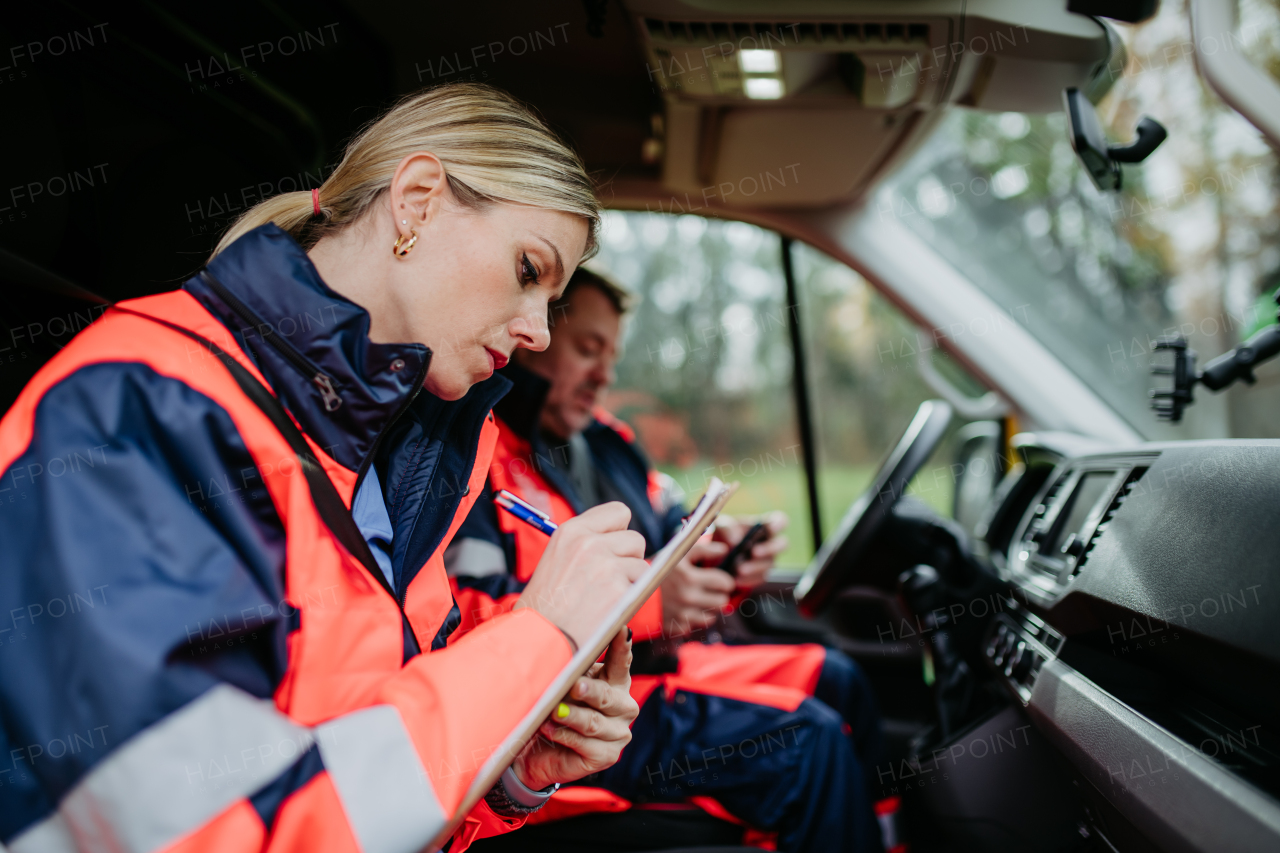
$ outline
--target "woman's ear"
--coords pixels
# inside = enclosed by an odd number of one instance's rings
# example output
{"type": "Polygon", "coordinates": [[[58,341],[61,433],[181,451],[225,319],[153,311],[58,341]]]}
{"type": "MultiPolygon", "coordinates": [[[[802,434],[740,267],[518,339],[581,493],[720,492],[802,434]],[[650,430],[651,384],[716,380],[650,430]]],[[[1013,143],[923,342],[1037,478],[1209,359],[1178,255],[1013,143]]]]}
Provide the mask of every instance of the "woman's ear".
{"type": "Polygon", "coordinates": [[[422,231],[452,195],[443,165],[437,156],[429,152],[422,151],[408,155],[401,161],[393,175],[390,186],[390,200],[397,230],[403,236],[408,237],[411,231],[422,231]]]}

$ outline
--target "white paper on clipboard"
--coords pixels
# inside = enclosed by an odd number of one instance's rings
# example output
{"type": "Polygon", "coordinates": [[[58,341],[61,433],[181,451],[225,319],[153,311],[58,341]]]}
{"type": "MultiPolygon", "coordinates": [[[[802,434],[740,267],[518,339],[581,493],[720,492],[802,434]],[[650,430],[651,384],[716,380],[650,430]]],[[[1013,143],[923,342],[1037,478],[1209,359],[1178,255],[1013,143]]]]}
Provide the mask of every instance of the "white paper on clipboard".
{"type": "Polygon", "coordinates": [[[737,487],[737,483],[727,484],[713,477],[710,484],[681,529],[651,560],[649,567],[578,651],[516,728],[491,755],[477,775],[447,828],[426,850],[438,850],[479,800],[485,795],[574,684],[597,660],[611,641],[641,608],[668,574],[714,521],[737,487]]]}

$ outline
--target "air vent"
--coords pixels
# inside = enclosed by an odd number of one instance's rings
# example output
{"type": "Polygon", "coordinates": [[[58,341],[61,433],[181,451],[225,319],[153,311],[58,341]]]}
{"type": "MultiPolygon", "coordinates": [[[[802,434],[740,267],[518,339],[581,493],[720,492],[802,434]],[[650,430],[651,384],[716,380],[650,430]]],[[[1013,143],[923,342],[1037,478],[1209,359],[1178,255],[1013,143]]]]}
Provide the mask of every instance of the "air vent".
{"type": "Polygon", "coordinates": [[[776,22],[678,21],[644,18],[644,26],[651,39],[681,45],[707,44],[729,41],[740,47],[768,49],[780,47],[864,45],[870,43],[903,45],[915,42],[928,44],[929,25],[924,23],[888,22],[806,22],[798,23],[776,22]],[[752,42],[746,45],[738,43],[748,39],[752,42]]]}
{"type": "Polygon", "coordinates": [[[1130,471],[1123,484],[1114,497],[1091,535],[1085,548],[1071,573],[1071,577],[1077,576],[1082,570],[1101,535],[1107,528],[1120,507],[1126,500],[1138,482],[1149,468],[1145,466],[1137,466],[1130,471]]]}
{"type": "Polygon", "coordinates": [[[1055,499],[1070,476],[1070,472],[1066,472],[1057,478],[1050,487],[1039,504],[1035,508],[1032,519],[1023,536],[1023,541],[1036,541],[1035,536],[1045,530],[1045,518],[1048,510],[1053,504],[1055,499]]]}

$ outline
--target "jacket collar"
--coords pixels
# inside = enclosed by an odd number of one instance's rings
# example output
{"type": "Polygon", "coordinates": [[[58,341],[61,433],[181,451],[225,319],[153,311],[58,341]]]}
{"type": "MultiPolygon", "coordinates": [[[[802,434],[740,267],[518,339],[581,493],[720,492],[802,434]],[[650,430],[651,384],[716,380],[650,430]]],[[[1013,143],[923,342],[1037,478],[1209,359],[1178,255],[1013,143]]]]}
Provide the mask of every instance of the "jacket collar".
{"type": "Polygon", "coordinates": [[[305,252],[285,231],[270,223],[248,232],[211,261],[207,267],[216,284],[199,274],[185,283],[183,288],[227,326],[254,361],[281,400],[315,442],[344,467],[361,472],[381,432],[407,407],[422,387],[431,351],[418,343],[377,344],[368,339],[370,319],[366,310],[327,287],[305,252]],[[317,371],[330,378],[340,403],[326,405],[326,395],[313,377],[317,371]],[[272,337],[301,356],[301,361],[284,355],[266,339],[272,337]],[[242,316],[246,307],[253,317],[242,316]]]}

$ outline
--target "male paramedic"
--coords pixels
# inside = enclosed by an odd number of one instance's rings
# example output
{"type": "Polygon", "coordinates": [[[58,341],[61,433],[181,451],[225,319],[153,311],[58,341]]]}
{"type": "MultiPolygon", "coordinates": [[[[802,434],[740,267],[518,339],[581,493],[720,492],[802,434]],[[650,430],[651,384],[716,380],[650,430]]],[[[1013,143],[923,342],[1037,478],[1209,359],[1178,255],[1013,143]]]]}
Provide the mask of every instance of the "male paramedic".
{"type": "MultiPolygon", "coordinates": [[[[779,851],[880,849],[865,773],[879,760],[882,744],[874,697],[859,667],[842,653],[814,644],[748,646],[689,642],[679,647],[677,672],[654,675],[633,674],[632,695],[642,709],[618,764],[557,793],[535,821],[562,819],[592,811],[619,811],[640,803],[690,803],[764,833],[775,834],[779,851]]],[[[558,524],[599,503],[619,500],[632,509],[631,527],[644,535],[651,555],[677,530],[685,511],[670,495],[637,446],[631,429],[598,407],[614,376],[628,293],[603,276],[580,268],[551,312],[551,344],[543,353],[520,353],[503,372],[515,387],[495,408],[500,432],[486,486],[444,557],[463,619],[456,637],[507,609],[531,578],[548,537],[495,507],[492,496],[504,488],[548,513],[558,524]]],[[[755,547],[734,577],[714,567],[749,525],[723,518],[712,541],[701,541],[631,623],[637,642],[683,635],[712,624],[731,598],[760,583],[784,545],[785,514],[775,513],[767,520],[774,537],[755,547]]]]}

